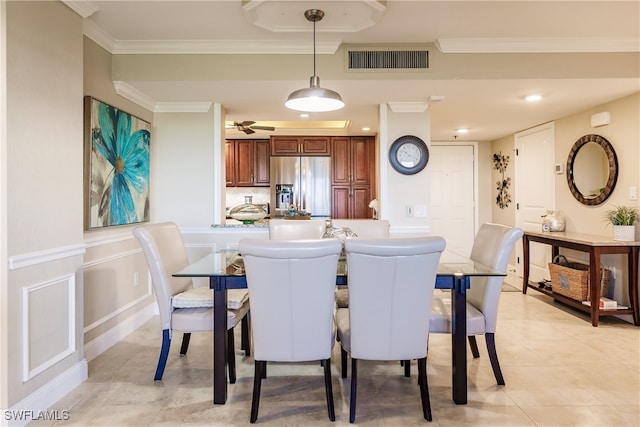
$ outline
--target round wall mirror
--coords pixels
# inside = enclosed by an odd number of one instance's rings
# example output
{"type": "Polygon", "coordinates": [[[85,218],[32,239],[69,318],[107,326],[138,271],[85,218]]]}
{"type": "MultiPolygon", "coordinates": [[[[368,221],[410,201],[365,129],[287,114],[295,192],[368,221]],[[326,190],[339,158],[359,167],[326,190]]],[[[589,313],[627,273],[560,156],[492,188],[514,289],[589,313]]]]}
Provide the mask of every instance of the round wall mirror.
{"type": "Polygon", "coordinates": [[[590,134],[582,137],[575,142],[569,154],[567,162],[567,181],[571,192],[578,201],[586,205],[597,205],[603,203],[612,193],[616,184],[618,173],[618,162],[614,149],[607,139],[598,135],[590,134]]]}

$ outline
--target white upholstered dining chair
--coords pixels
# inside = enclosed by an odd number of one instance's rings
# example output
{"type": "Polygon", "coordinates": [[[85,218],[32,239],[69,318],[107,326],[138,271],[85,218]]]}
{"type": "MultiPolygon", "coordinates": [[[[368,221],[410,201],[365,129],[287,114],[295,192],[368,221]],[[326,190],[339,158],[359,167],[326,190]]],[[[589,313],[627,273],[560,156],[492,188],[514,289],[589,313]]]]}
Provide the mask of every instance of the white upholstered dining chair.
{"type": "Polygon", "coordinates": [[[331,354],[335,341],[334,304],[334,292],[338,259],[342,246],[337,239],[287,240],[242,239],[239,243],[239,249],[243,256],[251,309],[252,323],[253,350],[255,362],[254,384],[250,420],[251,424],[257,420],[262,380],[265,376],[267,362],[289,362],[322,361],[324,366],[325,392],[329,419],[334,422],[335,416],[331,376],[331,354]]]}
{"type": "Polygon", "coordinates": [[[338,336],[342,349],[342,378],[346,377],[346,352],[350,353],[352,359],[350,405],[350,422],[355,422],[358,373],[357,364],[358,359],[373,360],[398,360],[408,362],[417,358],[423,416],[427,421],[432,419],[426,371],[426,361],[431,305],[439,260],[445,245],[444,238],[432,236],[420,238],[382,239],[348,239],[345,243],[347,257],[349,281],[349,308],[337,309],[336,318],[338,336]]]}
{"type": "MultiPolygon", "coordinates": [[[[158,381],[162,379],[168,356],[173,332],[183,332],[183,337],[180,354],[186,355],[192,332],[212,332],[214,323],[213,314],[213,291],[207,288],[194,288],[190,277],[173,277],[172,274],[186,267],[189,263],[182,236],[176,224],[171,222],[135,226],[133,233],[138,240],[143,250],[151,276],[155,295],[159,310],[162,333],[162,345],[154,379],[158,381]]],[[[228,334],[228,365],[230,382],[234,383],[236,379],[234,338],[233,327],[243,319],[243,336],[248,334],[248,326],[246,316],[249,309],[246,290],[233,290],[234,296],[228,298],[230,304],[236,304],[233,309],[227,310],[228,334]]],[[[250,349],[248,340],[242,344],[247,356],[250,349]]]]}
{"type": "Polygon", "coordinates": [[[271,219],[269,222],[269,240],[286,240],[309,239],[320,239],[325,231],[326,221],[322,219],[296,220],[277,219],[271,219]]]}
{"type": "Polygon", "coordinates": [[[382,219],[378,220],[368,219],[334,219],[331,221],[333,227],[350,229],[357,237],[369,239],[388,239],[390,226],[389,221],[382,219]]]}
{"type": "MultiPolygon", "coordinates": [[[[389,233],[390,225],[388,220],[356,219],[334,219],[330,221],[332,226],[337,229],[348,230],[357,238],[374,239],[389,239],[389,233]]],[[[348,308],[348,287],[345,285],[339,285],[336,290],[336,303],[338,308],[348,308]]]]}
{"type": "MultiPolygon", "coordinates": [[[[498,308],[504,276],[492,276],[490,277],[471,277],[471,288],[466,291],[467,305],[466,309],[468,341],[474,358],[479,358],[479,353],[476,340],[476,335],[484,335],[491,364],[497,383],[501,385],[505,384],[497,355],[495,343],[495,335],[497,324],[498,308]]],[[[475,238],[470,258],[475,261],[488,266],[502,273],[506,273],[507,265],[515,244],[523,235],[523,231],[519,228],[514,228],[499,224],[485,223],[481,227],[475,238]]],[[[451,297],[439,295],[434,298],[430,326],[430,333],[452,333],[451,318],[451,297]]]]}

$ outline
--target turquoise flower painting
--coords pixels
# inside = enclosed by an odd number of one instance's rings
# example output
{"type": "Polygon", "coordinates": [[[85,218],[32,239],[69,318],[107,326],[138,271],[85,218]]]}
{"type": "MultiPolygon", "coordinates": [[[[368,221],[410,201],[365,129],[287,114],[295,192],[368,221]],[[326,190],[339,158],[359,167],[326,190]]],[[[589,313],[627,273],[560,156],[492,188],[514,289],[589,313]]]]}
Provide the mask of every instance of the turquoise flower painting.
{"type": "Polygon", "coordinates": [[[149,164],[150,142],[150,124],[130,114],[88,96],[87,105],[90,123],[87,132],[87,137],[90,147],[89,160],[89,183],[88,228],[93,228],[131,224],[149,220],[149,164]]]}

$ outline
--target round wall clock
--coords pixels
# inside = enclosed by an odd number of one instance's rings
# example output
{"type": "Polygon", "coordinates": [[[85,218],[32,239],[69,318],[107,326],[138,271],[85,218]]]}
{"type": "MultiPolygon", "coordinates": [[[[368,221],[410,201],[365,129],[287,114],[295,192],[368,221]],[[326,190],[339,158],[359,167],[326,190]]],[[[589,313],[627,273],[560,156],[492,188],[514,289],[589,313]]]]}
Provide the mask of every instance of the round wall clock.
{"type": "Polygon", "coordinates": [[[389,160],[393,168],[401,174],[410,175],[415,174],[423,170],[427,165],[429,158],[429,151],[427,146],[423,140],[415,136],[407,135],[397,138],[392,144],[389,150],[389,160]]]}

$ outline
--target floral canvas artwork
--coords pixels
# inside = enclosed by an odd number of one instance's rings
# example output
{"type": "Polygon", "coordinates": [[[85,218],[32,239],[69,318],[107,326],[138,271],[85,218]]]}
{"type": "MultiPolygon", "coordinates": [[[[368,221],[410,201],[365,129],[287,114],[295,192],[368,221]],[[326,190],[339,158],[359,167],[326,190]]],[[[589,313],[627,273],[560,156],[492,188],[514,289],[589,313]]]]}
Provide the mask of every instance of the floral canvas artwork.
{"type": "Polygon", "coordinates": [[[88,229],[137,223],[149,221],[149,184],[150,126],[151,124],[117,108],[90,97],[85,97],[85,195],[87,199],[85,217],[85,222],[88,229]]]}

